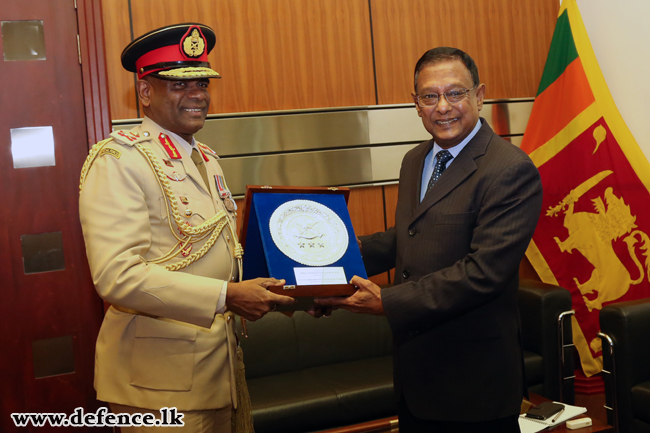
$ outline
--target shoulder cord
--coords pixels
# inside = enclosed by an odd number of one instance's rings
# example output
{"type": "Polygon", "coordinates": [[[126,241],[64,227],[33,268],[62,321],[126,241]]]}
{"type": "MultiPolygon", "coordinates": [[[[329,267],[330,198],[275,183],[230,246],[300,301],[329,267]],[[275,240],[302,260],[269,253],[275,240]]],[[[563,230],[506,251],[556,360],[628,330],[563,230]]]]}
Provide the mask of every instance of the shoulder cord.
{"type": "Polygon", "coordinates": [[[86,159],[82,167],[80,176],[79,191],[81,192],[82,189],[89,170],[97,155],[101,149],[113,139],[109,137],[109,138],[101,141],[92,146],[86,159]]]}
{"type": "MultiPolygon", "coordinates": [[[[209,236],[209,238],[199,251],[178,262],[165,265],[166,270],[175,271],[182,269],[199,260],[212,248],[225,226],[227,225],[233,239],[237,239],[229,217],[225,211],[221,211],[205,222],[197,226],[191,226],[183,221],[178,210],[177,201],[170,184],[153,152],[138,142],[135,147],[141,152],[153,170],[162,192],[166,197],[169,204],[166,208],[170,230],[178,241],[170,251],[161,257],[145,262],[159,264],[167,261],[178,255],[188,245],[201,240],[209,236]],[[172,226],[171,219],[172,214],[182,236],[178,236],[172,226]]],[[[82,168],[80,182],[80,192],[82,188],[90,168],[100,150],[113,139],[109,138],[98,143],[92,147],[82,168]]],[[[243,248],[239,242],[235,242],[234,256],[237,260],[240,282],[242,277],[242,266],[243,248]]]]}

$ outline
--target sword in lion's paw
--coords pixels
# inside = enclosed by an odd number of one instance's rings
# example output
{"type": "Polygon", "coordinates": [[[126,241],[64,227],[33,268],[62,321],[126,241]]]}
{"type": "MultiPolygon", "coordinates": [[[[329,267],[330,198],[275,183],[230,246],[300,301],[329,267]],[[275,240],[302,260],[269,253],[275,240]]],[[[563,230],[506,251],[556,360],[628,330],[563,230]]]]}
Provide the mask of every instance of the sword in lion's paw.
{"type": "Polygon", "coordinates": [[[545,216],[555,216],[559,213],[566,207],[578,201],[579,198],[605,178],[614,172],[610,170],[605,170],[593,176],[575,188],[571,190],[569,194],[557,205],[548,209],[545,216]]]}

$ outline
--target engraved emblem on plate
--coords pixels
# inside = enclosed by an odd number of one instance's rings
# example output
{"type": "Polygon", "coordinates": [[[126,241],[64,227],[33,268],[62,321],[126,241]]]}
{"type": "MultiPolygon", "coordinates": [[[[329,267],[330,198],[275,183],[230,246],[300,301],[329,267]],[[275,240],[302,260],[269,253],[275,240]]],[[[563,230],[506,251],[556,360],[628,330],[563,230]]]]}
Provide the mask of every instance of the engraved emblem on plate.
{"type": "Polygon", "coordinates": [[[347,250],[349,239],[348,231],[340,217],[325,205],[309,200],[292,200],[281,205],[273,213],[269,221],[271,237],[280,251],[293,260],[306,266],[326,266],[334,263],[342,257],[347,250]]]}
{"type": "Polygon", "coordinates": [[[190,57],[198,57],[202,55],[205,48],[205,44],[198,30],[194,29],[189,36],[184,39],[183,44],[183,49],[186,55],[190,57]]]}

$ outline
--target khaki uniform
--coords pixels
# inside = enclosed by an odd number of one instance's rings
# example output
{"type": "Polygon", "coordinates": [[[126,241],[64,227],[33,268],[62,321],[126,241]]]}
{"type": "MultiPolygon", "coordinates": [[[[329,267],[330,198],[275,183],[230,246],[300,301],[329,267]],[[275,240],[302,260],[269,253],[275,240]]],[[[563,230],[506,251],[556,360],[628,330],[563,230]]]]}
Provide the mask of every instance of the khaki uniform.
{"type": "Polygon", "coordinates": [[[238,264],[234,257],[238,242],[235,236],[235,214],[227,211],[218,192],[214,176],[223,174],[215,155],[205,152],[209,186],[205,184],[190,156],[165,130],[146,117],[142,124],[129,131],[117,131],[111,134],[112,139],[99,152],[90,167],[84,167],[80,200],[80,216],[90,268],[96,289],[102,298],[113,305],[107,312],[98,337],[96,351],[95,384],[99,400],[131,406],[153,409],[172,406],[184,411],[223,408],[236,403],[235,386],[236,341],[232,313],[215,314],[223,281],[238,281],[238,264]],[[171,272],[164,265],[174,264],[199,251],[209,237],[191,244],[191,250],[158,264],[150,263],[169,252],[178,241],[172,230],[181,237],[175,218],[168,211],[170,207],[149,162],[138,148],[138,144],[151,150],[167,178],[176,201],[182,223],[198,226],[222,210],[227,213],[231,229],[226,225],[210,250],[201,258],[183,269],[171,272]],[[172,141],[173,146],[163,146],[161,138],[172,141]]]}

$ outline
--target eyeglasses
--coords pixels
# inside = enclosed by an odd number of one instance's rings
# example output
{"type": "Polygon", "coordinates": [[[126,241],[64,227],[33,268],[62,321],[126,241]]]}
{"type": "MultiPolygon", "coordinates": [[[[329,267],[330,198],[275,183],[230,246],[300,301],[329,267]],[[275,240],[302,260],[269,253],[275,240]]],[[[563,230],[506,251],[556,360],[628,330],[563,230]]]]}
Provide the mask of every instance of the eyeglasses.
{"type": "Polygon", "coordinates": [[[417,96],[417,102],[420,107],[433,106],[437,106],[439,102],[441,96],[444,96],[446,100],[449,104],[455,104],[460,102],[468,96],[468,92],[475,89],[477,86],[469,89],[464,88],[451,90],[445,93],[439,94],[434,93],[430,94],[420,95],[417,96]]]}

